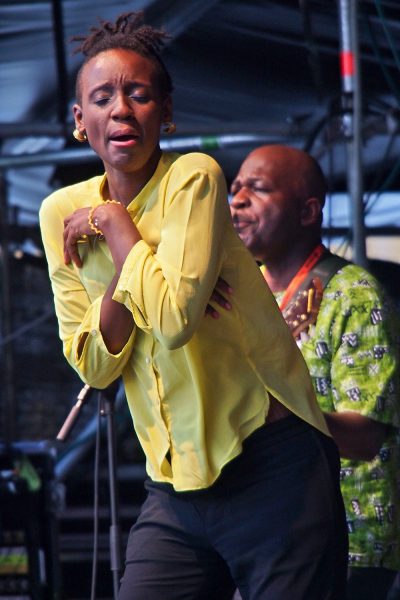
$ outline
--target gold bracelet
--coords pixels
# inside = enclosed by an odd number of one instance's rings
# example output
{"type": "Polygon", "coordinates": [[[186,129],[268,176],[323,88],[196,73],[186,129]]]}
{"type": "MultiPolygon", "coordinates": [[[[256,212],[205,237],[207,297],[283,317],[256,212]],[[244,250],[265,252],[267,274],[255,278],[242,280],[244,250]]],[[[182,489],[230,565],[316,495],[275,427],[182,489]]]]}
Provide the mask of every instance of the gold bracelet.
{"type": "Polygon", "coordinates": [[[103,233],[99,228],[98,225],[98,221],[96,217],[93,218],[93,215],[94,211],[97,207],[98,206],[93,206],[90,210],[88,214],[88,222],[89,226],[93,232],[95,234],[104,238],[103,233]]]}
{"type": "MultiPolygon", "coordinates": [[[[98,220],[96,217],[93,217],[94,210],[98,207],[97,206],[93,206],[90,210],[88,214],[88,223],[92,231],[102,239],[104,239],[104,235],[102,231],[100,230],[98,220]]],[[[114,200],[106,200],[105,199],[104,204],[122,204],[118,201],[114,200]]]]}

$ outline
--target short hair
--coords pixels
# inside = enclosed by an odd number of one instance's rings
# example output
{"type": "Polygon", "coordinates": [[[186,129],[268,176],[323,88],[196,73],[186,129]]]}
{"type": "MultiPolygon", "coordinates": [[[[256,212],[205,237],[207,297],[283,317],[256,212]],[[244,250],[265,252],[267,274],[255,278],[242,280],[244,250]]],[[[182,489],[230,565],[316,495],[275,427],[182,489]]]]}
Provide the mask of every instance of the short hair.
{"type": "Polygon", "coordinates": [[[143,11],[122,13],[114,22],[100,20],[100,27],[90,27],[91,34],[84,36],[72,36],[71,41],[83,42],[74,50],[74,53],[82,52],[85,58],[78,72],[76,80],[76,96],[79,102],[81,101],[81,80],[83,67],[92,58],[104,51],[119,48],[130,50],[135,52],[141,56],[150,59],[157,68],[161,95],[166,96],[173,92],[172,79],[161,57],[161,52],[165,45],[166,40],[170,37],[164,30],[143,24],[143,11]]]}
{"type": "Polygon", "coordinates": [[[327,191],[328,191],[326,178],[318,161],[312,156],[308,154],[310,163],[310,170],[308,180],[309,194],[315,196],[319,199],[322,209],[325,203],[327,191]]]}
{"type": "Polygon", "coordinates": [[[328,191],[326,178],[318,161],[312,156],[304,151],[300,151],[306,156],[306,161],[303,173],[303,188],[307,197],[316,197],[320,204],[321,210],[317,224],[320,229],[323,221],[323,209],[325,204],[327,191],[328,191]]]}

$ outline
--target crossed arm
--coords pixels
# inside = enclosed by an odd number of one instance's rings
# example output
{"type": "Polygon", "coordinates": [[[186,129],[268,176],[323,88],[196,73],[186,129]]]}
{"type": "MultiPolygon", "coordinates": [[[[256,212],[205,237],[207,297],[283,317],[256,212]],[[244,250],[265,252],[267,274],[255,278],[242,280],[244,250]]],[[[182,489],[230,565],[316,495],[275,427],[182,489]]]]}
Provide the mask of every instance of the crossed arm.
{"type": "MultiPolygon", "coordinates": [[[[133,330],[134,322],[131,312],[122,304],[113,300],[113,295],[125,260],[132,248],[141,238],[140,234],[124,206],[120,204],[109,204],[97,206],[96,215],[112,256],[116,272],[104,295],[101,307],[100,320],[100,327],[105,344],[110,353],[117,354],[126,344],[133,330]]],[[[94,235],[88,223],[89,208],[83,208],[75,211],[64,220],[64,261],[66,265],[73,261],[78,268],[82,267],[82,262],[78,250],[77,242],[84,236],[94,235]]],[[[81,337],[79,350],[81,350],[86,340],[87,334],[81,337]]]]}

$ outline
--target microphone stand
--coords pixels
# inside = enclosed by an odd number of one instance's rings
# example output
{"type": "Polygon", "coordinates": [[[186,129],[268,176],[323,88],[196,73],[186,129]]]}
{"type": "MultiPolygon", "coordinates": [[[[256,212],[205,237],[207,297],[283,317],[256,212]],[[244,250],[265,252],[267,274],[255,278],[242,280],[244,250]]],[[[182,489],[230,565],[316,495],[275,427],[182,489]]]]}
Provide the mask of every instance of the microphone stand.
{"type": "Polygon", "coordinates": [[[118,596],[119,584],[121,572],[121,538],[119,525],[118,508],[118,495],[116,481],[116,441],[114,415],[115,401],[117,388],[115,385],[113,390],[108,389],[100,392],[100,415],[106,417],[107,421],[107,446],[109,481],[110,507],[111,524],[110,527],[110,566],[112,574],[113,584],[113,598],[116,600],[118,596]]]}
{"type": "MultiPolygon", "coordinates": [[[[116,441],[114,415],[115,401],[118,389],[118,382],[116,381],[104,390],[98,390],[98,394],[100,410],[100,416],[106,417],[107,421],[107,448],[109,480],[110,510],[111,525],[110,526],[110,566],[112,574],[113,588],[113,599],[117,600],[119,587],[119,583],[121,572],[121,538],[119,525],[118,506],[118,497],[116,481],[116,441]]],[[[57,436],[57,441],[65,441],[70,433],[77,420],[81,410],[88,399],[92,390],[89,385],[85,385],[79,393],[77,397],[77,402],[72,408],[57,436]]]]}

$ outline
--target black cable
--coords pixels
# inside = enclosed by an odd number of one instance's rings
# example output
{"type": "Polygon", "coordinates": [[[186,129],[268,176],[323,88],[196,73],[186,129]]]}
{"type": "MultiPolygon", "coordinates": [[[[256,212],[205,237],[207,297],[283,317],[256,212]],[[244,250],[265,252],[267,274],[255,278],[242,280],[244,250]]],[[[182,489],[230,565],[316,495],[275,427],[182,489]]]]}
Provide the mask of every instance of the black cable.
{"type": "Polygon", "coordinates": [[[305,44],[306,45],[308,62],[313,80],[319,99],[323,98],[324,94],[324,88],[322,74],[320,57],[316,46],[314,42],[314,37],[312,32],[311,17],[311,13],[308,0],[299,0],[299,6],[302,18],[305,44]]]}
{"type": "Polygon", "coordinates": [[[371,44],[372,49],[376,59],[380,67],[381,67],[384,78],[385,79],[389,89],[392,93],[396,99],[399,104],[400,102],[400,90],[392,76],[383,59],[372,28],[369,17],[364,10],[362,13],[364,22],[371,44]]]}
{"type": "Polygon", "coordinates": [[[54,306],[46,307],[45,313],[40,316],[27,323],[20,327],[16,331],[9,333],[8,335],[1,337],[0,335],[0,348],[24,335],[28,331],[45,321],[54,315],[54,306]]]}
{"type": "Polygon", "coordinates": [[[374,198],[367,210],[371,211],[373,207],[376,203],[378,201],[379,197],[382,193],[388,189],[392,182],[393,182],[400,172],[400,156],[396,161],[383,183],[381,187],[377,192],[374,198]]]}
{"type": "Polygon", "coordinates": [[[377,198],[385,189],[384,187],[386,183],[387,177],[381,184],[380,182],[384,173],[386,163],[387,163],[391,150],[397,138],[398,133],[396,129],[391,134],[386,147],[373,181],[371,184],[370,189],[371,191],[365,196],[364,205],[365,211],[365,215],[369,213],[376,202],[377,198]],[[373,194],[375,195],[374,199],[371,201],[373,194]],[[374,190],[378,190],[375,193],[374,190]]]}
{"type": "Polygon", "coordinates": [[[318,136],[333,117],[333,115],[329,114],[324,116],[320,119],[319,119],[315,126],[312,130],[310,134],[307,138],[303,146],[303,151],[309,153],[310,153],[315,142],[318,136]]]}
{"type": "Polygon", "coordinates": [[[64,133],[66,127],[67,115],[69,115],[68,106],[69,91],[68,88],[68,72],[66,59],[64,33],[63,8],[61,0],[52,0],[51,4],[52,6],[53,32],[55,48],[55,53],[57,73],[57,114],[59,123],[64,126],[64,133]]]}
{"type": "Polygon", "coordinates": [[[386,17],[380,0],[375,0],[375,5],[387,40],[393,56],[397,68],[400,72],[400,58],[397,52],[397,50],[390,33],[386,23],[386,17]]]}
{"type": "Polygon", "coordinates": [[[99,467],[100,459],[101,437],[101,392],[98,392],[97,430],[96,433],[95,456],[94,467],[94,511],[93,534],[93,546],[92,569],[91,593],[90,600],[96,600],[96,594],[97,574],[98,558],[99,522],[99,467]]]}

